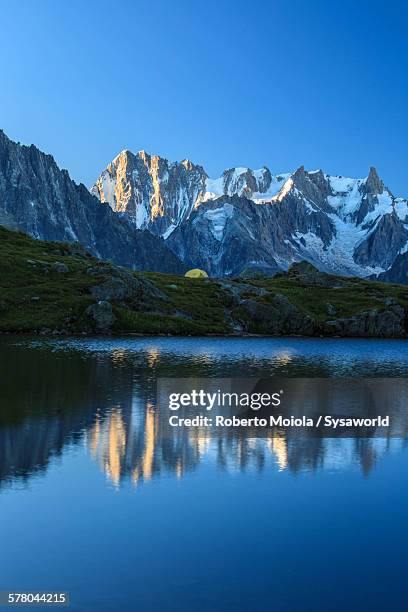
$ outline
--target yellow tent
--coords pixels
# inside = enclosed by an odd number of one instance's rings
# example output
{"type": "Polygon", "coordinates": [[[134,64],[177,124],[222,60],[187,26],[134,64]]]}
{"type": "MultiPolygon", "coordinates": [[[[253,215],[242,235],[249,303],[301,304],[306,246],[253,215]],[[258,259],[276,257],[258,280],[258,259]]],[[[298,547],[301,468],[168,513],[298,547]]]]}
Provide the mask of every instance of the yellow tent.
{"type": "Polygon", "coordinates": [[[198,269],[192,269],[190,270],[185,273],[185,277],[190,278],[208,278],[208,274],[203,270],[196,268],[198,269]]]}

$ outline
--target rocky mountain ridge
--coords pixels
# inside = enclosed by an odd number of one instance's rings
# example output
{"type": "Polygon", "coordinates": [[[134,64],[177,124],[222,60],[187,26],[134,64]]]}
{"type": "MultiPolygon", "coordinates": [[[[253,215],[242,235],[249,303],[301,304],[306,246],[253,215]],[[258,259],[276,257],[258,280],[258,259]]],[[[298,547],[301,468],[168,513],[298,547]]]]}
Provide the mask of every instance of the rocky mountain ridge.
{"type": "Polygon", "coordinates": [[[143,151],[134,154],[128,150],[123,150],[106,168],[91,189],[91,193],[99,198],[102,203],[108,203],[115,212],[124,213],[138,229],[147,229],[154,234],[167,238],[178,225],[188,218],[194,205],[198,202],[200,195],[205,189],[206,173],[202,167],[194,165],[188,160],[173,163],[156,155],[152,156],[143,151]]]}
{"type": "Polygon", "coordinates": [[[245,168],[229,168],[217,179],[210,178],[203,167],[188,160],[170,162],[158,156],[151,156],[144,151],[134,154],[127,150],[119,154],[100,176],[90,191],[71,180],[67,171],[59,169],[52,156],[44,154],[32,145],[28,147],[12,141],[0,130],[0,225],[24,231],[36,238],[80,243],[94,255],[134,269],[182,273],[189,267],[204,268],[211,276],[272,275],[304,259],[324,272],[408,283],[408,200],[394,196],[372,167],[364,180],[325,174],[322,170],[308,171],[302,166],[292,173],[274,174],[266,167],[256,170],[245,168]]]}
{"type": "Polygon", "coordinates": [[[163,237],[168,245],[186,264],[203,268],[213,276],[234,275],[255,272],[274,273],[300,260],[307,260],[323,271],[369,277],[384,273],[408,247],[408,200],[394,196],[381,180],[374,167],[365,179],[357,179],[329,175],[320,170],[309,172],[302,167],[291,173],[273,175],[267,167],[256,170],[245,168],[234,168],[224,171],[220,178],[210,179],[203,167],[186,160],[174,163],[141,151],[135,155],[127,150],[119,154],[100,176],[91,190],[104,203],[136,226],[163,237]]]}
{"type": "Polygon", "coordinates": [[[125,219],[115,214],[109,206],[101,206],[99,200],[90,194],[87,188],[82,184],[78,185],[71,179],[67,171],[59,168],[52,156],[41,152],[34,146],[25,146],[12,141],[0,129],[0,225],[14,229],[19,229],[38,239],[78,242],[94,255],[136,269],[147,269],[171,272],[182,272],[185,268],[178,258],[165,244],[162,238],[153,235],[149,232],[139,230],[125,219]]]}

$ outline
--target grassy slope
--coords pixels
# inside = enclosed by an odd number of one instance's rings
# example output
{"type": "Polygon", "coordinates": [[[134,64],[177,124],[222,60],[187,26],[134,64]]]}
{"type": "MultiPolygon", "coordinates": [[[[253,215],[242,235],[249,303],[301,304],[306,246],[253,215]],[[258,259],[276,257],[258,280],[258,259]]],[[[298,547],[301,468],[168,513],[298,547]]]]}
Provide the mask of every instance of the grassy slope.
{"type": "MultiPolygon", "coordinates": [[[[354,277],[347,279],[349,286],[342,288],[333,288],[321,286],[312,286],[302,285],[291,280],[282,278],[267,278],[252,283],[275,292],[285,294],[292,303],[302,310],[306,312],[315,320],[319,322],[329,319],[327,312],[327,304],[331,304],[336,309],[336,318],[349,317],[360,312],[375,308],[382,310],[384,306],[384,299],[393,298],[405,308],[408,308],[408,287],[401,285],[395,285],[364,280],[354,277]]],[[[344,277],[331,276],[344,281],[344,277]]]]}
{"type": "MultiPolygon", "coordinates": [[[[84,254],[75,254],[69,245],[34,240],[23,234],[10,231],[0,227],[0,331],[14,332],[65,329],[71,332],[91,331],[84,311],[94,301],[89,292],[89,286],[102,282],[98,276],[89,276],[86,271],[91,266],[97,265],[98,260],[84,254]],[[52,270],[51,265],[60,262],[68,266],[69,272],[64,274],[52,270]]],[[[117,320],[113,331],[122,332],[188,334],[232,333],[226,312],[231,303],[231,296],[214,281],[148,273],[134,273],[149,279],[169,297],[169,301],[158,305],[157,309],[147,312],[126,309],[119,304],[113,304],[117,320]]],[[[267,289],[273,294],[278,293],[286,295],[290,301],[319,323],[328,318],[327,303],[335,307],[337,317],[345,317],[374,307],[381,308],[385,297],[392,297],[408,309],[408,287],[351,279],[348,287],[334,288],[302,286],[296,281],[282,277],[245,280],[246,283],[267,289]]],[[[271,299],[270,295],[255,298],[266,303],[271,299]]]]}

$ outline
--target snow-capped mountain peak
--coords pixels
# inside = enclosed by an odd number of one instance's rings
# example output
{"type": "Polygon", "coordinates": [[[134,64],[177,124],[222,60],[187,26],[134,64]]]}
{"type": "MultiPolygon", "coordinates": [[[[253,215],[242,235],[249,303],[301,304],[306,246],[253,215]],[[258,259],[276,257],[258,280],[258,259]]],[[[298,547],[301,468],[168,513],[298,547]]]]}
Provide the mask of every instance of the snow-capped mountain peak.
{"type": "Polygon", "coordinates": [[[287,267],[294,261],[305,258],[323,270],[367,276],[385,271],[400,253],[408,251],[408,201],[402,198],[395,198],[380,178],[375,168],[370,168],[366,178],[350,178],[325,174],[322,169],[308,171],[302,166],[293,172],[274,174],[265,166],[256,170],[245,167],[228,168],[217,178],[210,178],[203,168],[187,159],[173,163],[140,150],[136,155],[125,149],[104,169],[91,191],[118,212],[123,214],[139,228],[144,228],[163,237],[179,257],[214,274],[238,274],[249,267],[271,271],[287,267]]]}
{"type": "Polygon", "coordinates": [[[114,211],[126,214],[129,219],[139,229],[149,229],[152,233],[164,236],[168,236],[178,224],[188,217],[195,203],[204,190],[206,175],[202,167],[194,165],[189,159],[173,163],[156,155],[151,155],[142,149],[135,155],[126,149],[116,157],[101,174],[90,191],[104,203],[108,203],[114,211]]]}

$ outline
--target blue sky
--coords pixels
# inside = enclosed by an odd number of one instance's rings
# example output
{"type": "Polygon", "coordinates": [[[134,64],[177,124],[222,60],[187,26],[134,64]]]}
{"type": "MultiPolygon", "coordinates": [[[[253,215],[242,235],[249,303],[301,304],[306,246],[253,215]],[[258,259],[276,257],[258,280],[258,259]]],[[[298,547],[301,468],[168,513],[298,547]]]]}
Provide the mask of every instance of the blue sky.
{"type": "Polygon", "coordinates": [[[329,173],[364,177],[373,164],[395,194],[408,196],[408,58],[406,30],[408,11],[406,2],[353,0],[212,1],[159,0],[60,2],[21,0],[16,4],[0,0],[2,30],[0,40],[0,125],[10,137],[53,154],[60,166],[67,168],[74,179],[90,185],[107,163],[122,149],[144,149],[176,161],[186,157],[205,166],[211,177],[232,166],[269,167],[274,172],[290,171],[303,164],[310,169],[321,167],[329,173]]]}

